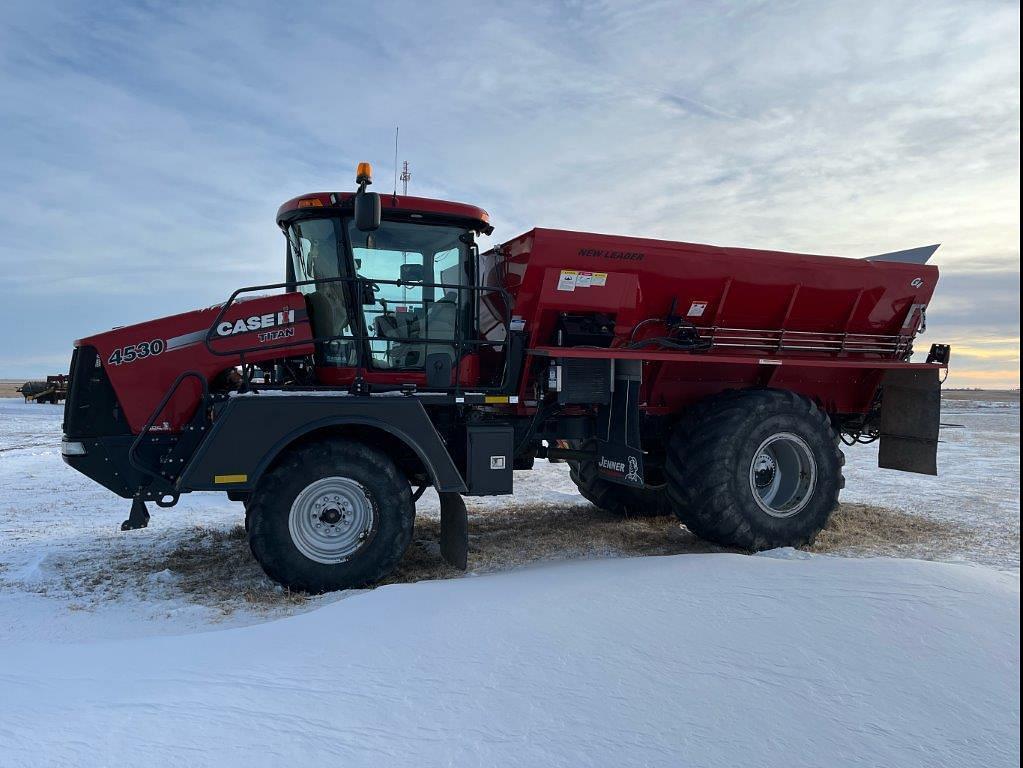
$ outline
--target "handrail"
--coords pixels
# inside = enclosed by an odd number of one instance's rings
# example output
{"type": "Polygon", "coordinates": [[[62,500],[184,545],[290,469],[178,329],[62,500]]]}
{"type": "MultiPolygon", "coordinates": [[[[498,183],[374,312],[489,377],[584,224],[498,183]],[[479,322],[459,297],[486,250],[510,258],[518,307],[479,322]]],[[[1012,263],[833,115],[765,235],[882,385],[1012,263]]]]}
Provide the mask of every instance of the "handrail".
{"type": "MultiPolygon", "coordinates": [[[[507,344],[510,336],[511,310],[513,302],[511,294],[504,287],[477,286],[458,283],[439,283],[339,276],[298,281],[290,281],[237,288],[221,307],[202,340],[206,348],[214,356],[241,356],[253,352],[261,352],[336,341],[357,342],[358,376],[367,368],[366,357],[368,342],[379,341],[415,345],[444,344],[457,346],[457,357],[460,362],[464,348],[501,347],[507,344]],[[214,348],[213,342],[221,337],[215,331],[241,294],[262,291],[286,289],[290,292],[301,286],[313,285],[318,286],[332,283],[342,283],[355,286],[355,301],[361,298],[364,285],[393,285],[398,287],[436,288],[459,291],[455,324],[455,338],[405,337],[387,337],[369,333],[363,312],[352,312],[357,321],[348,323],[353,335],[314,336],[300,341],[289,341],[222,351],[214,348]],[[463,290],[478,296],[487,293],[499,294],[504,299],[502,317],[506,331],[505,338],[498,341],[484,338],[467,339],[458,331],[463,320],[460,316],[465,305],[462,299],[463,290]]],[[[474,391],[503,391],[508,385],[506,379],[509,368],[506,354],[500,386],[483,388],[473,387],[474,391]]],[[[455,391],[461,390],[461,381],[456,371],[455,391]]],[[[424,300],[415,300],[409,303],[429,303],[424,300]]],[[[429,321],[427,317],[424,329],[428,332],[429,321]]]]}
{"type": "Polygon", "coordinates": [[[189,378],[196,378],[200,383],[202,390],[199,407],[205,402],[209,395],[208,383],[203,375],[196,371],[191,370],[180,373],[172,384],[138,435],[132,443],[127,453],[129,465],[144,474],[160,482],[167,482],[166,478],[142,464],[137,458],[136,453],[141,444],[183,381],[189,378]]]}
{"type": "Polygon", "coordinates": [[[878,334],[837,331],[799,331],[784,329],[756,329],[713,326],[700,330],[711,343],[711,349],[716,348],[772,349],[778,352],[789,351],[804,351],[843,354],[868,354],[889,355],[895,358],[903,357],[912,351],[914,335],[900,334],[878,334]]]}

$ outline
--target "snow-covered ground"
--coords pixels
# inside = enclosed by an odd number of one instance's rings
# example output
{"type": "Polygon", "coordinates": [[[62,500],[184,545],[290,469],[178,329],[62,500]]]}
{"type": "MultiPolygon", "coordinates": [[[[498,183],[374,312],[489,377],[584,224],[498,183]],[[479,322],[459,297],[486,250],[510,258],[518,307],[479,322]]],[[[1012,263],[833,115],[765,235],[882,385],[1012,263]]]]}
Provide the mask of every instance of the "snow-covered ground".
{"type": "Polygon", "coordinates": [[[107,642],[7,644],[0,660],[0,743],[6,744],[4,765],[241,766],[681,766],[1019,766],[1019,579],[990,570],[904,560],[780,559],[720,554],[578,562],[464,579],[386,586],[299,616],[220,632],[107,642]]]}
{"type": "MultiPolygon", "coordinates": [[[[787,551],[754,558],[725,553],[623,558],[622,554],[698,552],[701,546],[671,522],[605,520],[577,496],[563,465],[540,465],[533,473],[517,473],[516,497],[472,501],[475,553],[469,578],[394,584],[367,591],[306,599],[276,591],[252,564],[237,528],[242,508],[218,495],[192,494],[171,510],[155,510],[149,530],[118,533],[128,505],[63,465],[58,452],[61,408],[0,399],[0,765],[398,764],[649,765],[1019,765],[1019,399],[946,401],[942,420],[966,426],[943,430],[938,479],[877,470],[874,446],[850,448],[844,501],[904,510],[902,518],[876,517],[936,526],[946,535],[904,544],[891,540],[874,550],[965,563],[957,565],[885,558],[864,559],[872,545],[831,547],[856,559],[787,551]],[[486,560],[484,546],[527,537],[540,564],[497,574],[502,562],[486,560]]],[[[418,505],[417,541],[403,567],[403,580],[456,575],[435,562],[435,500],[428,495],[418,505]]]]}
{"type": "Polygon", "coordinates": [[[942,422],[950,425],[941,429],[938,457],[939,477],[932,477],[877,469],[877,443],[845,448],[847,485],[841,496],[842,502],[858,502],[904,510],[923,517],[955,524],[974,534],[957,550],[943,551],[942,559],[986,564],[1018,572],[1020,561],[1020,409],[1018,393],[985,393],[953,392],[946,395],[942,404],[942,422]]]}

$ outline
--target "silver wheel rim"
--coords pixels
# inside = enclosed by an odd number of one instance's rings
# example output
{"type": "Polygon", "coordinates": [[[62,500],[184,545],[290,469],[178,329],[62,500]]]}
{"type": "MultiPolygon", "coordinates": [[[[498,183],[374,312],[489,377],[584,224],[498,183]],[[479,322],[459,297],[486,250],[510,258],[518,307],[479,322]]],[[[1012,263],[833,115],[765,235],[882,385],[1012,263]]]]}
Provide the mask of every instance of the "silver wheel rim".
{"type": "Polygon", "coordinates": [[[793,433],[778,433],[764,440],[754,454],[749,471],[749,483],[754,498],[762,510],[772,517],[785,518],[798,514],[808,503],[816,487],[816,463],[811,449],[803,439],[793,433]]]}
{"type": "Polygon", "coordinates": [[[336,564],[346,561],[370,539],[375,518],[373,506],[363,486],[348,477],[325,477],[312,483],[299,493],[292,505],[289,516],[289,530],[293,543],[305,557],[322,564],[336,564]]]}

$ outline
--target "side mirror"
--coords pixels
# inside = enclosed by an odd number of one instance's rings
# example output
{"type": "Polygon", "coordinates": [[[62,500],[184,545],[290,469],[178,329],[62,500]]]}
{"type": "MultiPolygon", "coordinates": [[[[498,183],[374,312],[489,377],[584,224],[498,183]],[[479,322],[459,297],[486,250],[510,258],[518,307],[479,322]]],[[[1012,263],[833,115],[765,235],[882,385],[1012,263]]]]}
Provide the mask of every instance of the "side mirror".
{"type": "Polygon", "coordinates": [[[400,280],[403,282],[423,282],[425,274],[424,264],[407,263],[400,266],[400,280]]]}
{"type": "Polygon", "coordinates": [[[373,231],[379,228],[381,221],[381,202],[379,194],[367,192],[361,186],[354,199],[354,216],[357,229],[364,232],[373,231]]]}

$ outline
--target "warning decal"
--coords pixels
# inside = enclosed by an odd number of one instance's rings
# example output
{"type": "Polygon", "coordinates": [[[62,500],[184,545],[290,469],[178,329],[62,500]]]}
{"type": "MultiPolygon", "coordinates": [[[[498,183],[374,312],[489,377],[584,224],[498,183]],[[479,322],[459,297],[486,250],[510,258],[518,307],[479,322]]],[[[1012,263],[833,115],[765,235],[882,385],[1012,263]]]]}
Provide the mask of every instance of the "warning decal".
{"type": "Polygon", "coordinates": [[[571,270],[561,270],[560,276],[558,281],[557,290],[562,291],[574,291],[577,284],[578,272],[571,270]]]}
{"type": "Polygon", "coordinates": [[[708,305],[708,301],[693,301],[687,313],[687,317],[702,317],[708,305]]]}
{"type": "Polygon", "coordinates": [[[607,273],[603,272],[595,272],[563,269],[560,273],[557,290],[562,291],[573,291],[577,288],[596,287],[601,287],[606,285],[607,279],[607,273]]]}

